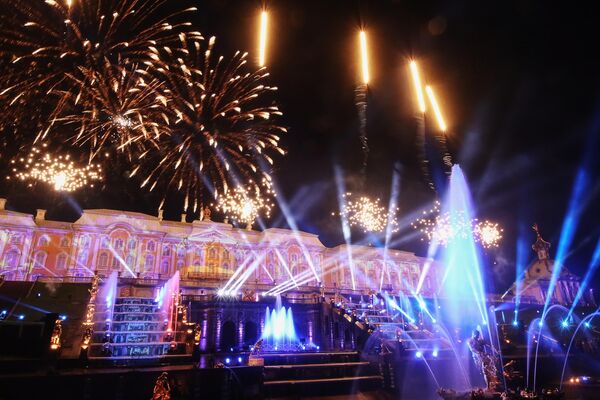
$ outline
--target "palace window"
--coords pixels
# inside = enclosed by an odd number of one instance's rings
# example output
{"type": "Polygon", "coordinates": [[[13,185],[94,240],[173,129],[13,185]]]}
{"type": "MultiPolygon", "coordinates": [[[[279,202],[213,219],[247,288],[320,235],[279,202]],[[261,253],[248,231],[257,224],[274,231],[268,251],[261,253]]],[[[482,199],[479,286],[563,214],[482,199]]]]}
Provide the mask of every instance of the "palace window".
{"type": "Polygon", "coordinates": [[[5,255],[4,260],[4,266],[7,268],[13,268],[17,267],[18,260],[20,255],[18,251],[16,250],[11,250],[5,255]]]}
{"type": "Polygon", "coordinates": [[[134,256],[130,255],[128,255],[126,259],[126,264],[129,268],[133,268],[134,266],[134,256]]]}
{"type": "Polygon", "coordinates": [[[154,257],[151,255],[147,255],[145,259],[145,270],[148,270],[146,271],[153,269],[154,257]]]}
{"type": "Polygon", "coordinates": [[[19,235],[12,235],[11,240],[10,238],[10,243],[14,245],[17,245],[21,243],[21,236],[19,235]]]}
{"type": "Polygon", "coordinates": [[[68,247],[70,242],[69,243],[69,239],[67,237],[63,237],[61,240],[60,245],[62,247],[68,247]]]}
{"type": "Polygon", "coordinates": [[[90,241],[89,237],[87,236],[82,236],[80,240],[81,246],[81,247],[85,248],[89,247],[90,241]]]}
{"type": "Polygon", "coordinates": [[[108,255],[106,252],[102,252],[99,256],[98,263],[98,267],[104,269],[106,269],[108,266],[108,255]]]}
{"type": "Polygon", "coordinates": [[[107,249],[109,246],[109,239],[106,237],[102,237],[101,240],[100,247],[103,249],[107,249]]]}
{"type": "Polygon", "coordinates": [[[180,270],[183,268],[184,264],[185,263],[181,260],[177,262],[177,269],[180,270]]]}
{"type": "Polygon", "coordinates": [[[123,239],[118,238],[118,239],[115,240],[115,246],[114,244],[115,249],[119,250],[123,249],[124,243],[123,239]]]}
{"type": "Polygon", "coordinates": [[[223,250],[223,257],[226,261],[229,257],[229,253],[228,250],[224,249],[226,250],[223,250]]]}
{"type": "Polygon", "coordinates": [[[38,247],[45,247],[49,245],[49,239],[48,237],[44,235],[45,236],[40,237],[38,241],[38,247]]]}
{"type": "Polygon", "coordinates": [[[215,248],[211,248],[209,251],[209,257],[214,259],[215,258],[217,257],[217,253],[215,248]]]}
{"type": "Polygon", "coordinates": [[[62,253],[57,256],[56,267],[58,269],[64,269],[66,268],[67,260],[67,255],[64,253],[62,253]]]}
{"type": "Polygon", "coordinates": [[[178,257],[183,257],[185,254],[185,248],[183,246],[179,246],[181,247],[178,247],[177,252],[178,257]]]}
{"type": "Polygon", "coordinates": [[[41,251],[37,253],[36,254],[34,258],[34,267],[42,268],[46,267],[45,266],[47,255],[47,253],[41,251]]]}
{"type": "Polygon", "coordinates": [[[202,255],[202,249],[199,247],[195,247],[195,254],[197,257],[201,257],[202,255]]]}
{"type": "Polygon", "coordinates": [[[151,240],[147,243],[147,250],[150,251],[155,251],[155,242],[151,240]]]}
{"type": "Polygon", "coordinates": [[[128,244],[128,250],[133,251],[131,250],[135,250],[136,246],[136,241],[133,239],[129,239],[128,244]]]}
{"type": "Polygon", "coordinates": [[[112,269],[119,269],[119,261],[118,257],[114,256],[113,255],[111,265],[112,269]]]}
{"type": "Polygon", "coordinates": [[[168,274],[169,272],[169,261],[164,259],[161,265],[161,269],[160,273],[163,274],[168,274]]]}
{"type": "Polygon", "coordinates": [[[163,247],[163,255],[165,256],[169,256],[171,255],[171,251],[170,246],[166,245],[164,246],[163,247]]]}

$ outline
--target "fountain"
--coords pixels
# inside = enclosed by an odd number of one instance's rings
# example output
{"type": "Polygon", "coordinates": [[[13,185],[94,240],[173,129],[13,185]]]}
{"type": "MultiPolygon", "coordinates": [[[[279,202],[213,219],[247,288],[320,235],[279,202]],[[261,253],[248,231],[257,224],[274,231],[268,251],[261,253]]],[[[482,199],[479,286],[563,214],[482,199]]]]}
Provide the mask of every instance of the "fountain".
{"type": "Polygon", "coordinates": [[[263,342],[262,347],[263,351],[284,351],[297,350],[298,344],[298,339],[295,330],[292,311],[291,307],[282,307],[281,298],[278,294],[276,301],[275,308],[271,310],[268,306],[266,307],[264,328],[261,338],[263,342]]]}
{"type": "MultiPolygon", "coordinates": [[[[487,388],[491,391],[495,390],[496,379],[491,379],[493,372],[483,365],[491,366],[488,357],[495,358],[493,343],[498,342],[490,328],[490,320],[487,307],[480,255],[474,239],[471,222],[474,216],[474,211],[467,182],[459,166],[453,165],[448,188],[442,207],[442,213],[448,216],[444,229],[451,231],[451,238],[447,242],[445,247],[441,247],[434,239],[430,245],[430,254],[437,254],[444,266],[440,296],[444,306],[437,310],[436,320],[446,324],[446,332],[455,332],[456,336],[450,339],[458,366],[455,370],[455,376],[451,378],[454,388],[460,390],[470,390],[476,385],[459,372],[468,370],[468,348],[471,352],[474,360],[479,367],[482,377],[486,378],[487,388]]],[[[484,383],[480,377],[476,383],[480,384],[484,383]]]]}
{"type": "Polygon", "coordinates": [[[117,288],[117,273],[113,272],[100,290],[97,299],[100,312],[96,313],[92,337],[88,355],[90,359],[110,358],[115,359],[148,358],[159,358],[169,356],[180,356],[185,354],[185,332],[178,331],[179,295],[179,276],[178,272],[160,289],[156,298],[134,297],[118,297],[117,288]]]}

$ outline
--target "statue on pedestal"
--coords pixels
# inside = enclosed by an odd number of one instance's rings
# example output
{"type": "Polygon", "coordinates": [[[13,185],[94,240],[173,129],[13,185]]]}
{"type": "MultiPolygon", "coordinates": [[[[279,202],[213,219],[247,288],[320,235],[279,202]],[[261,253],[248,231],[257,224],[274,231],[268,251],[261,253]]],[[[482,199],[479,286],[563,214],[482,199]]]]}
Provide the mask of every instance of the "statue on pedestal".
{"type": "Polygon", "coordinates": [[[474,330],[471,337],[467,343],[471,352],[475,364],[484,377],[488,391],[496,391],[499,385],[497,369],[497,358],[495,349],[487,342],[482,338],[480,333],[478,330],[474,330]]]}
{"type": "Polygon", "coordinates": [[[168,376],[167,372],[162,372],[160,376],[157,379],[153,391],[153,395],[152,400],[170,400],[171,396],[170,391],[170,386],[168,380],[168,376]]]}

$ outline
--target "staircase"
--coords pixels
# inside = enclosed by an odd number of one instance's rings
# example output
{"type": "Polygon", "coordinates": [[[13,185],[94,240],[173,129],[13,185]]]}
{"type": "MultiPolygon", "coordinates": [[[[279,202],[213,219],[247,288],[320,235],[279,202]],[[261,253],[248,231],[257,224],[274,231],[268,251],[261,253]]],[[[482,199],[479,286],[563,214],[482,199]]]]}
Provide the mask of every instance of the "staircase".
{"type": "Polygon", "coordinates": [[[264,371],[265,376],[264,385],[265,394],[267,398],[282,398],[329,394],[344,395],[360,392],[377,390],[381,388],[383,380],[376,366],[367,361],[361,361],[358,352],[325,352],[321,353],[269,354],[263,354],[265,364],[264,371]]]}
{"type": "Polygon", "coordinates": [[[165,357],[186,357],[186,346],[181,332],[174,332],[169,338],[166,331],[165,316],[159,311],[154,299],[130,297],[116,298],[114,310],[97,313],[91,342],[88,355],[90,359],[153,359],[165,357]]]}

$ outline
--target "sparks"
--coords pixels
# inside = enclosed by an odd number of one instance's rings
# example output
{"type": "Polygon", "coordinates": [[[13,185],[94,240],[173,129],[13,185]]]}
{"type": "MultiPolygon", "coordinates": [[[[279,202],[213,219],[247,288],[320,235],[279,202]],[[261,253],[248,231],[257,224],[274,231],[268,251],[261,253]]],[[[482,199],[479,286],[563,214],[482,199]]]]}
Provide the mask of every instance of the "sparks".
{"type": "Polygon", "coordinates": [[[436,201],[431,209],[423,212],[422,217],[417,219],[411,224],[413,228],[417,229],[431,242],[444,246],[457,239],[466,239],[471,235],[476,242],[480,243],[482,247],[487,248],[498,247],[502,237],[502,229],[499,224],[488,221],[481,222],[477,219],[469,219],[463,212],[453,213],[440,213],[440,203],[436,201]]]}
{"type": "Polygon", "coordinates": [[[260,67],[264,67],[265,65],[266,56],[267,34],[268,14],[266,10],[263,10],[260,15],[260,19],[259,42],[259,61],[258,63],[260,67]]]}
{"type": "Polygon", "coordinates": [[[365,233],[383,232],[389,223],[392,232],[397,232],[398,228],[398,224],[396,219],[397,209],[393,210],[390,214],[381,203],[379,198],[372,200],[366,196],[360,196],[354,200],[352,193],[346,193],[344,196],[344,205],[339,215],[346,220],[350,226],[354,226],[362,228],[365,233]]]}
{"type": "Polygon", "coordinates": [[[446,132],[447,127],[441,112],[441,110],[437,102],[435,95],[431,86],[426,85],[425,90],[427,94],[431,105],[438,123],[439,128],[442,132],[446,132]]]}
{"type": "Polygon", "coordinates": [[[361,30],[359,33],[360,51],[361,55],[362,75],[362,80],[364,85],[368,84],[370,79],[369,72],[368,58],[367,47],[367,40],[365,31],[361,30]]]}
{"type": "MultiPolygon", "coordinates": [[[[72,160],[68,154],[55,156],[49,153],[42,153],[42,150],[38,148],[33,148],[28,156],[11,161],[13,177],[28,184],[28,186],[32,186],[37,182],[42,182],[51,186],[56,192],[73,192],[83,187],[89,186],[93,188],[94,182],[102,180],[102,168],[97,164],[90,164],[86,166],[79,166],[72,160]]],[[[10,175],[7,179],[11,179],[10,175]]]]}
{"type": "Polygon", "coordinates": [[[245,225],[249,229],[258,217],[263,216],[269,219],[273,205],[269,199],[274,196],[269,180],[264,179],[260,186],[251,182],[246,186],[238,186],[228,191],[225,195],[220,197],[215,207],[222,212],[230,219],[234,221],[245,225]]]}
{"type": "Polygon", "coordinates": [[[413,82],[415,89],[417,100],[420,112],[423,113],[426,111],[426,107],[425,102],[421,81],[418,68],[416,61],[412,60],[409,65],[411,73],[412,74],[413,82]]]}

